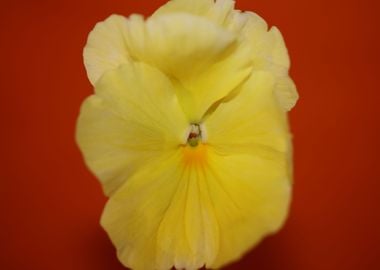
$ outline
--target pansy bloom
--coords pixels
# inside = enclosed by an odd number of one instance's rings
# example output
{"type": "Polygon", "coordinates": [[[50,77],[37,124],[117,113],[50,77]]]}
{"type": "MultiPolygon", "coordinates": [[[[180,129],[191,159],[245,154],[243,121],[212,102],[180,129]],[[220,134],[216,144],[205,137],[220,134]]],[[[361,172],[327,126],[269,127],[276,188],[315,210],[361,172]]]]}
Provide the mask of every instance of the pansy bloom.
{"type": "Polygon", "coordinates": [[[287,216],[292,186],[292,150],[287,113],[295,104],[298,97],[295,85],[288,75],[289,57],[282,36],[276,27],[268,28],[266,22],[255,13],[235,10],[233,0],[171,0],[148,18],[138,15],[127,17],[113,15],[95,26],[84,49],[84,60],[88,76],[96,92],[83,102],[77,126],[77,141],[83,153],[87,165],[100,181],[109,199],[100,220],[117,250],[118,257],[125,266],[138,270],[197,269],[202,268],[219,268],[239,258],[265,236],[279,230],[287,216]]]}

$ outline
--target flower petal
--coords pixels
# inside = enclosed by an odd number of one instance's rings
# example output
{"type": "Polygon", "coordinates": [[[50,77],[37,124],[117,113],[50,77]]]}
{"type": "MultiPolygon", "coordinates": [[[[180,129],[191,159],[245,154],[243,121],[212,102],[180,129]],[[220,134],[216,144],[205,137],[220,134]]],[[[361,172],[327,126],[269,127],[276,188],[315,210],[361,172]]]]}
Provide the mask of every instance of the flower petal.
{"type": "Polygon", "coordinates": [[[268,32],[268,27],[265,21],[261,17],[254,13],[250,12],[245,12],[243,13],[237,13],[235,17],[229,22],[230,27],[240,31],[242,35],[242,42],[247,43],[253,50],[252,58],[254,71],[263,70],[273,73],[276,77],[277,82],[275,91],[280,105],[284,110],[289,111],[296,103],[298,99],[298,95],[297,90],[293,82],[289,77],[288,72],[290,65],[289,55],[282,36],[279,30],[275,27],[272,27],[268,32]],[[245,24],[241,22],[245,20],[245,24]]]}
{"type": "Polygon", "coordinates": [[[214,261],[219,250],[219,240],[220,234],[217,220],[215,214],[215,207],[212,203],[207,185],[207,180],[200,167],[196,166],[187,166],[184,169],[180,179],[178,189],[172,201],[163,218],[159,228],[157,237],[159,265],[165,265],[167,270],[173,266],[177,269],[198,269],[205,265],[211,265],[214,261]]]}
{"type": "Polygon", "coordinates": [[[214,112],[210,113],[204,124],[207,135],[207,142],[214,147],[222,154],[243,153],[266,155],[274,153],[285,153],[289,150],[290,138],[286,115],[278,106],[274,95],[275,79],[271,73],[262,71],[258,71],[253,73],[249,80],[228,99],[222,101],[214,112]]]}
{"type": "Polygon", "coordinates": [[[128,21],[128,30],[126,34],[126,42],[132,57],[150,64],[179,79],[193,77],[208,68],[211,64],[219,59],[225,51],[233,45],[235,40],[235,35],[226,31],[205,19],[188,14],[182,13],[176,13],[155,17],[151,17],[145,22],[142,16],[132,15],[128,21]]]}
{"type": "Polygon", "coordinates": [[[221,155],[210,146],[202,146],[208,148],[207,161],[205,165],[184,163],[182,147],[153,162],[132,176],[110,199],[103,214],[101,223],[117,248],[119,259],[127,266],[133,269],[144,270],[173,268],[195,270],[203,266],[217,268],[238,258],[265,236],[279,229],[287,214],[291,189],[286,172],[286,154],[278,159],[264,159],[250,155],[221,155]]]}
{"type": "Polygon", "coordinates": [[[288,76],[282,76],[277,78],[277,81],[275,89],[275,93],[277,100],[282,108],[286,111],[290,111],[295,105],[299,97],[298,94],[296,87],[292,79],[288,76]]]}
{"type": "Polygon", "coordinates": [[[194,0],[190,1],[186,0],[172,0],[161,6],[158,10],[157,9],[153,15],[153,16],[162,15],[172,13],[184,12],[189,13],[194,15],[203,16],[209,12],[210,8],[214,6],[214,1],[212,0],[194,0]]]}
{"type": "Polygon", "coordinates": [[[198,177],[197,171],[183,166],[182,148],[177,151],[171,152],[161,159],[151,162],[150,165],[140,170],[110,198],[104,211],[101,222],[117,249],[119,258],[125,265],[133,269],[143,270],[158,269],[169,269],[174,266],[178,269],[198,269],[207,262],[211,262],[215,259],[218,246],[219,232],[208,193],[204,188],[203,178],[198,177]]]}
{"type": "Polygon", "coordinates": [[[158,16],[178,12],[184,12],[203,17],[219,25],[225,29],[237,34],[239,47],[249,47],[251,51],[245,54],[246,60],[251,59],[253,63],[253,70],[267,70],[278,76],[279,83],[276,90],[280,106],[285,110],[288,111],[294,106],[298,98],[298,94],[294,85],[288,77],[288,73],[290,62],[287,49],[280,31],[275,26],[268,30],[268,26],[264,19],[255,13],[251,12],[242,12],[238,10],[234,10],[235,1],[229,0],[205,1],[200,0],[196,1],[176,0],[172,0],[156,11],[153,16],[158,16]]]}
{"type": "Polygon", "coordinates": [[[96,95],[90,97],[83,103],[77,127],[77,140],[85,157],[87,164],[103,184],[106,194],[113,192],[131,175],[146,163],[159,157],[168,149],[175,149],[180,144],[186,142],[186,135],[188,124],[178,102],[171,82],[159,71],[143,63],[128,63],[115,70],[106,73],[96,85],[96,95]]]}
{"type": "Polygon", "coordinates": [[[94,85],[97,81],[106,71],[114,69],[120,65],[127,62],[129,56],[124,39],[124,33],[126,30],[126,18],[118,15],[112,15],[104,21],[98,23],[90,33],[85,47],[83,52],[84,62],[90,82],[94,85]]]}
{"type": "Polygon", "coordinates": [[[282,36],[279,30],[275,27],[273,27],[269,30],[266,22],[258,14],[251,12],[242,12],[234,10],[225,24],[226,28],[234,32],[238,32],[242,42],[247,42],[253,49],[253,53],[251,56],[255,61],[255,69],[261,69],[265,68],[274,70],[271,71],[283,72],[287,73],[290,63],[288,53],[282,36]]]}
{"type": "Polygon", "coordinates": [[[209,0],[195,0],[191,1],[185,0],[171,0],[164,5],[159,8],[152,16],[158,16],[173,13],[180,13],[178,12],[189,13],[198,16],[204,17],[220,25],[224,25],[228,19],[234,9],[235,1],[231,0],[215,0],[217,1],[209,0]]]}
{"type": "Polygon", "coordinates": [[[291,193],[291,187],[288,176],[287,171],[286,155],[282,155],[275,159],[263,158],[252,155],[241,154],[233,155],[221,155],[217,152],[210,154],[209,163],[209,169],[205,171],[205,178],[209,187],[211,201],[215,206],[214,213],[218,222],[220,234],[218,254],[213,263],[207,266],[216,269],[226,264],[238,259],[251,248],[259,242],[263,237],[275,232],[282,226],[287,215],[288,211],[291,193]]]}
{"type": "Polygon", "coordinates": [[[141,16],[131,16],[128,22],[128,31],[126,35],[126,42],[130,53],[133,58],[153,65],[170,75],[177,84],[177,94],[183,107],[191,122],[197,122],[213,103],[227,94],[246,78],[250,74],[252,64],[248,56],[250,52],[248,47],[241,49],[236,47],[236,35],[203,18],[183,13],[174,13],[166,15],[151,17],[145,22],[141,16]]]}
{"type": "Polygon", "coordinates": [[[221,25],[225,26],[228,21],[230,18],[234,10],[235,5],[235,1],[231,0],[216,0],[213,7],[210,9],[206,16],[213,21],[221,25]]]}
{"type": "Polygon", "coordinates": [[[170,152],[164,156],[152,162],[146,167],[140,170],[129,179],[109,200],[103,212],[101,220],[102,225],[109,235],[117,250],[119,258],[123,264],[133,269],[141,270],[160,269],[168,269],[171,267],[156,267],[157,238],[158,228],[167,209],[171,204],[172,199],[178,188],[181,171],[180,167],[176,166],[180,161],[180,156],[175,152],[170,152]]]}

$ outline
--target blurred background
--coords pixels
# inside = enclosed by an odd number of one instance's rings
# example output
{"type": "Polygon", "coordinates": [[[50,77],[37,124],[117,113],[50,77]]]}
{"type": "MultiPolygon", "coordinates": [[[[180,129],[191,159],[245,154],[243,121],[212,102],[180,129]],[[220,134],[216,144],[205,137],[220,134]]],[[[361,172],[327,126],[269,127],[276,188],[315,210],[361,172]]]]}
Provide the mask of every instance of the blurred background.
{"type": "MultiPolygon", "coordinates": [[[[380,39],[379,0],[311,0],[307,1],[237,0],[237,9],[253,10],[266,19],[269,25],[277,25],[285,37],[292,61],[291,74],[298,87],[301,99],[290,115],[294,136],[295,158],[295,174],[294,197],[289,218],[282,231],[266,239],[240,261],[229,266],[225,269],[296,270],[335,270],[380,269],[380,125],[380,67],[380,39]]],[[[112,245],[99,224],[99,218],[106,200],[96,179],[86,168],[74,140],[75,123],[82,100],[93,92],[82,63],[82,51],[88,34],[95,24],[113,13],[128,15],[132,13],[151,14],[165,0],[86,0],[28,1],[29,0],[1,1],[0,10],[0,251],[0,269],[111,270],[124,269],[117,259],[112,245]]]]}

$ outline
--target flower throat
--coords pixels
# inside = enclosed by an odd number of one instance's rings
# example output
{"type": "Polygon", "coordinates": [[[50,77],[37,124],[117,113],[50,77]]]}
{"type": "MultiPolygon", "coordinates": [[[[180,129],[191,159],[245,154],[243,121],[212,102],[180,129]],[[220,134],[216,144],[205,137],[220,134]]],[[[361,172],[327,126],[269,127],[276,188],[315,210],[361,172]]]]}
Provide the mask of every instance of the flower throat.
{"type": "Polygon", "coordinates": [[[190,129],[190,131],[187,140],[187,144],[191,146],[192,147],[196,147],[202,139],[202,134],[201,129],[199,124],[191,124],[190,129]]]}

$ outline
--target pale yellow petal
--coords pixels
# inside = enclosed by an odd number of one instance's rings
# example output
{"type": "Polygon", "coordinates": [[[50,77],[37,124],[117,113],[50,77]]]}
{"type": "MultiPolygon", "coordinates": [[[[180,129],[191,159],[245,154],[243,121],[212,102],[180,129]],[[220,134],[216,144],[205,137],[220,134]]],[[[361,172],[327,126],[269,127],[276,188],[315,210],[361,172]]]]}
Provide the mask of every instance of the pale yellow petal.
{"type": "MultiPolygon", "coordinates": [[[[109,200],[106,206],[101,219],[101,223],[116,247],[118,256],[120,260],[124,265],[136,270],[150,270],[154,269],[163,270],[171,269],[172,263],[162,264],[162,258],[157,257],[158,250],[157,243],[158,228],[162,222],[164,216],[173,203],[173,198],[177,193],[181,192],[180,182],[182,170],[179,166],[181,159],[179,152],[173,151],[150,163],[147,167],[141,169],[128,180],[109,200]]],[[[178,241],[184,240],[182,236],[181,237],[178,241]]]]}
{"type": "Polygon", "coordinates": [[[128,60],[129,56],[124,39],[124,33],[126,30],[126,18],[118,15],[112,15],[104,21],[98,23],[90,33],[85,47],[83,52],[84,62],[89,80],[94,86],[97,81],[106,71],[114,69],[128,60]]]}
{"type": "Polygon", "coordinates": [[[171,82],[160,71],[142,63],[127,63],[117,69],[106,73],[96,85],[96,95],[90,97],[83,103],[77,126],[77,140],[85,158],[87,164],[103,184],[106,194],[110,194],[126,181],[128,177],[145,164],[161,156],[166,150],[175,148],[186,141],[188,124],[178,102],[171,82]]]}
{"type": "Polygon", "coordinates": [[[253,61],[253,71],[265,70],[270,72],[276,76],[276,90],[275,90],[278,101],[283,110],[288,111],[295,105],[298,99],[298,95],[297,90],[293,82],[289,76],[288,72],[290,65],[290,61],[287,49],[280,31],[276,27],[272,27],[268,32],[268,27],[265,21],[255,13],[249,12],[239,13],[238,11],[229,23],[228,27],[241,33],[241,42],[246,43],[252,48],[253,52],[251,56],[253,61]]]}
{"type": "Polygon", "coordinates": [[[287,111],[290,111],[295,105],[298,100],[299,96],[298,95],[297,89],[292,79],[288,76],[278,76],[275,89],[275,93],[277,100],[282,108],[287,111]]]}
{"type": "Polygon", "coordinates": [[[295,85],[289,76],[288,73],[290,65],[290,58],[282,35],[277,27],[273,27],[268,30],[268,25],[260,16],[252,12],[241,12],[236,10],[231,12],[224,24],[226,28],[234,32],[239,33],[239,41],[252,49],[253,52],[250,57],[252,58],[253,64],[253,72],[263,70],[268,71],[276,76],[276,82],[275,91],[279,104],[283,110],[288,111],[295,105],[298,99],[298,94],[295,85]]]}
{"type": "Polygon", "coordinates": [[[290,63],[288,53],[282,36],[279,30],[275,26],[268,30],[268,24],[258,14],[251,12],[243,12],[234,10],[230,15],[225,24],[225,28],[229,29],[230,31],[239,33],[240,42],[248,43],[253,49],[253,53],[251,56],[255,61],[255,69],[272,69],[271,71],[287,73],[290,63]]]}
{"type": "Polygon", "coordinates": [[[181,147],[176,151],[170,151],[160,159],[154,161],[134,174],[110,199],[103,214],[101,222],[117,249],[119,259],[128,267],[138,270],[162,269],[167,270],[172,268],[194,270],[198,269],[205,265],[212,268],[217,268],[239,258],[265,236],[278,230],[281,226],[287,214],[291,189],[287,173],[287,159],[285,153],[277,159],[267,159],[247,154],[221,155],[211,146],[201,144],[195,148],[181,147]]]}
{"type": "MultiPolygon", "coordinates": [[[[232,10],[227,18],[226,22],[225,20],[223,26],[227,29],[231,31],[236,32],[241,34],[242,29],[246,26],[245,25],[249,19],[249,17],[248,12],[242,12],[239,10],[232,10]]],[[[240,38],[242,38],[241,35],[240,38]]]]}
{"type": "Polygon", "coordinates": [[[250,52],[249,47],[238,48],[235,41],[236,35],[203,18],[183,13],[174,13],[150,18],[146,22],[141,16],[132,16],[128,22],[128,32],[126,36],[127,45],[132,57],[137,60],[145,62],[157,67],[170,75],[176,84],[177,94],[190,122],[199,122],[203,115],[214,102],[223,97],[232,90],[248,76],[251,70],[252,63],[249,58],[250,52]]]}
{"type": "Polygon", "coordinates": [[[152,17],[144,21],[143,17],[136,15],[131,16],[128,21],[128,30],[126,34],[126,41],[132,57],[138,60],[148,63],[157,67],[166,73],[180,79],[194,76],[205,70],[220,57],[229,48],[234,44],[235,39],[235,35],[226,31],[205,19],[188,14],[182,13],[175,13],[156,17],[152,17]]]}
{"type": "MultiPolygon", "coordinates": [[[[264,19],[255,13],[251,12],[242,12],[234,9],[235,2],[231,0],[220,0],[210,3],[207,1],[201,1],[203,4],[201,9],[198,1],[193,2],[189,1],[174,0],[165,5],[155,13],[156,16],[161,14],[179,12],[188,12],[203,17],[232,32],[237,34],[237,52],[240,52],[243,57],[234,57],[241,61],[245,59],[246,63],[253,65],[253,71],[264,70],[270,71],[277,76],[278,83],[275,90],[280,105],[284,110],[288,111],[294,106],[298,99],[298,94],[294,84],[288,75],[290,61],[287,49],[280,31],[275,26],[268,30],[268,26],[264,19]],[[253,61],[248,63],[246,59],[250,59],[253,61]]],[[[229,87],[224,88],[219,85],[208,85],[201,82],[200,84],[207,85],[207,89],[219,88],[226,89],[229,87]]],[[[186,96],[188,107],[194,107],[194,102],[189,102],[190,97],[186,96]]],[[[207,75],[206,78],[210,78],[214,82],[221,81],[214,79],[218,76],[207,75]]],[[[231,71],[227,71],[223,74],[218,74],[220,78],[226,77],[226,74],[231,74],[231,71]]],[[[198,98],[206,103],[208,95],[198,98]]],[[[199,85],[193,88],[200,89],[199,85]]],[[[225,93],[224,92],[219,97],[223,97],[225,93]]],[[[221,84],[226,84],[224,79],[221,84]]],[[[205,91],[201,93],[207,93],[210,91],[205,91]]],[[[226,64],[223,68],[228,67],[226,64]]]]}
{"type": "Polygon", "coordinates": [[[206,15],[214,4],[214,0],[191,0],[193,1],[185,0],[170,0],[165,4],[158,9],[153,15],[154,16],[163,15],[171,13],[185,12],[188,13],[195,15],[202,16],[206,15]]]}
{"type": "Polygon", "coordinates": [[[176,84],[178,89],[177,94],[182,105],[189,118],[189,121],[196,123],[201,122],[201,120],[213,104],[226,96],[247,79],[252,69],[252,63],[248,57],[251,52],[250,48],[244,44],[240,44],[235,46],[232,54],[216,63],[197,77],[183,79],[180,83],[176,84]]]}
{"type": "Polygon", "coordinates": [[[287,172],[286,155],[283,154],[276,159],[263,158],[258,156],[242,154],[232,155],[221,155],[216,152],[210,154],[209,163],[209,168],[206,172],[205,179],[209,188],[210,197],[214,205],[215,215],[218,222],[220,232],[219,247],[218,254],[214,261],[207,267],[217,268],[238,259],[247,252],[254,246],[264,237],[277,231],[283,224],[287,216],[291,193],[291,188],[287,172]]]}
{"type": "Polygon", "coordinates": [[[211,265],[216,258],[219,248],[219,231],[215,213],[204,175],[199,169],[193,166],[185,166],[182,146],[175,151],[168,152],[163,158],[152,162],[132,176],[110,199],[103,214],[101,222],[117,249],[119,259],[127,266],[133,269],[140,270],[162,269],[167,270],[172,268],[194,270],[201,268],[204,264],[211,265]]]}
{"type": "Polygon", "coordinates": [[[147,167],[135,174],[109,201],[102,218],[102,224],[109,234],[118,251],[119,258],[125,265],[137,270],[166,269],[170,268],[195,270],[203,266],[218,268],[239,258],[264,237],[280,228],[287,214],[291,190],[287,172],[287,159],[285,153],[277,159],[268,159],[246,154],[228,155],[221,155],[210,146],[200,146],[208,148],[207,162],[201,166],[197,164],[184,165],[181,150],[174,152],[163,159],[152,163],[147,167]]]}
{"type": "Polygon", "coordinates": [[[182,172],[182,177],[178,178],[179,184],[176,194],[172,198],[171,203],[166,212],[158,229],[158,234],[157,239],[159,264],[165,264],[168,270],[172,266],[174,266],[178,269],[187,269],[194,270],[202,267],[203,254],[197,254],[198,249],[197,246],[202,244],[203,237],[199,235],[203,233],[199,205],[198,191],[194,194],[191,187],[196,183],[191,183],[191,173],[195,173],[192,171],[182,172]],[[196,239],[192,239],[196,246],[190,247],[190,240],[187,236],[187,228],[189,224],[195,227],[188,229],[193,230],[193,235],[196,239]],[[195,214],[195,216],[190,216],[191,214],[195,214]],[[197,196],[194,198],[190,196],[197,196]]]}
{"type": "Polygon", "coordinates": [[[236,1],[230,0],[216,0],[213,6],[209,10],[207,14],[206,13],[206,17],[214,22],[223,26],[226,26],[231,17],[234,10],[235,2],[236,1]]]}
{"type": "Polygon", "coordinates": [[[221,102],[214,112],[210,113],[204,123],[207,136],[207,142],[214,147],[221,153],[259,153],[264,156],[279,152],[284,153],[288,151],[290,138],[286,115],[277,104],[274,92],[276,80],[274,76],[268,72],[262,71],[253,73],[249,80],[228,99],[221,102]]]}
{"type": "Polygon", "coordinates": [[[187,13],[198,16],[203,17],[217,24],[221,25],[225,25],[229,19],[234,9],[235,1],[231,0],[215,0],[217,1],[209,0],[195,0],[191,1],[187,0],[171,0],[164,5],[159,8],[152,16],[158,16],[173,13],[187,13]]]}
{"type": "MultiPolygon", "coordinates": [[[[157,241],[159,249],[158,258],[168,266],[173,265],[178,269],[198,269],[205,265],[211,265],[215,259],[219,250],[219,241],[220,233],[217,220],[215,214],[214,205],[212,204],[205,178],[204,168],[198,164],[187,164],[184,169],[176,195],[172,198],[172,202],[165,215],[160,226],[157,241]]],[[[190,149],[184,151],[198,151],[190,149]]]]}
{"type": "Polygon", "coordinates": [[[281,33],[277,27],[273,26],[270,30],[269,33],[271,36],[273,40],[273,47],[271,53],[272,59],[272,63],[276,65],[281,66],[288,70],[290,66],[290,60],[287,48],[286,47],[283,37],[281,33]]]}

